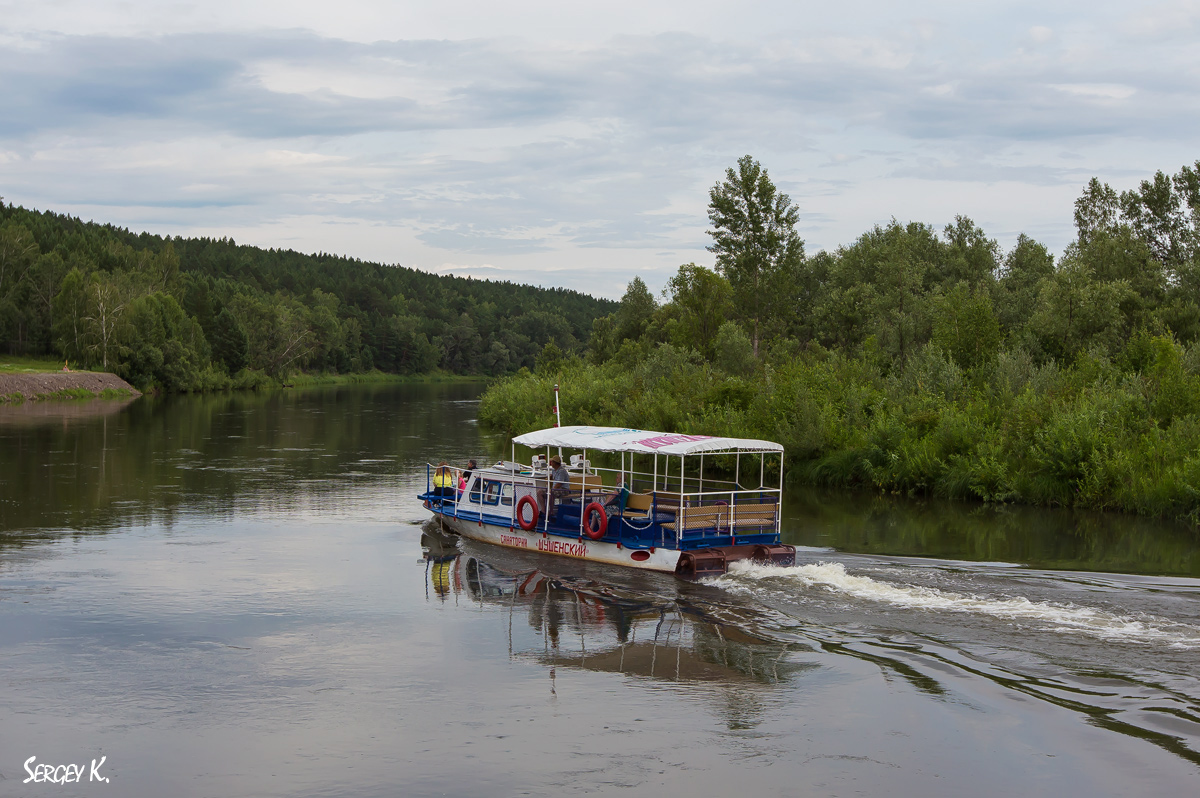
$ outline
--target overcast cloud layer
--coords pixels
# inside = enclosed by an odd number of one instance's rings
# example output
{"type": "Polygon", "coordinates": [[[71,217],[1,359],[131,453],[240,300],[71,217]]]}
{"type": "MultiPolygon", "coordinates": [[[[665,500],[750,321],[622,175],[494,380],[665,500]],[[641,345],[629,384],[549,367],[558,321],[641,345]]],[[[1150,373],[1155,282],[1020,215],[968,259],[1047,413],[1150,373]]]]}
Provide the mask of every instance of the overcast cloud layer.
{"type": "Polygon", "coordinates": [[[36,5],[0,2],[0,195],[8,201],[161,233],[227,235],[258,245],[329,251],[425,268],[570,287],[616,297],[635,273],[658,288],[681,262],[712,263],[705,247],[707,190],[740,155],[752,153],[800,206],[809,252],[849,243],[872,225],[896,217],[941,225],[965,213],[1006,246],[1023,231],[1059,250],[1071,240],[1071,203],[1091,175],[1125,188],[1159,168],[1172,172],[1200,157],[1195,131],[1200,128],[1200,2],[1170,3],[1137,10],[1118,3],[963,4],[847,2],[810,7],[796,3],[609,3],[589,5],[453,2],[427,8],[394,3],[48,2],[36,5]]]}

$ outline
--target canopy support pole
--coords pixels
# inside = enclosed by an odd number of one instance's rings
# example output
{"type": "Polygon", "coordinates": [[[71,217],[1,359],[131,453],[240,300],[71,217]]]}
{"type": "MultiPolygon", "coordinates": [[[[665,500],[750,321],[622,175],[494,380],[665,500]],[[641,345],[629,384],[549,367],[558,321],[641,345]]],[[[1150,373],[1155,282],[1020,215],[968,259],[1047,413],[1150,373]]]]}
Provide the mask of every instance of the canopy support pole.
{"type": "MultiPolygon", "coordinates": [[[[680,489],[678,493],[679,501],[675,527],[675,547],[677,550],[681,549],[682,528],[686,526],[686,518],[687,514],[686,507],[687,502],[684,497],[686,489],[685,481],[686,475],[685,456],[680,454],[680,489]]],[[[669,456],[667,459],[669,463],[669,456]]]]}
{"type": "Polygon", "coordinates": [[[549,468],[550,448],[547,444],[546,451],[546,477],[545,500],[545,507],[543,513],[543,533],[547,532],[550,510],[552,505],[551,480],[551,472],[549,468]]]}
{"type": "Polygon", "coordinates": [[[781,534],[782,498],[783,476],[783,456],[781,452],[780,456],[779,479],[779,492],[777,496],[776,507],[776,533],[781,534]]]}
{"type": "Polygon", "coordinates": [[[585,521],[586,507],[587,473],[587,451],[584,447],[582,450],[583,460],[581,467],[581,489],[580,516],[579,537],[581,541],[583,537],[583,530],[585,521]]]}

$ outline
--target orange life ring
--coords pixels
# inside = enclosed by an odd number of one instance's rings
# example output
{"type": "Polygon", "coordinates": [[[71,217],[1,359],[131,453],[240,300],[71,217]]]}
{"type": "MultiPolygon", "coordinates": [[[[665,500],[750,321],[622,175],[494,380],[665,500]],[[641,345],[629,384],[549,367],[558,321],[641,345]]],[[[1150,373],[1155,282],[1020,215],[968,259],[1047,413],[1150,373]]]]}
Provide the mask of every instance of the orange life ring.
{"type": "Polygon", "coordinates": [[[607,531],[608,520],[604,507],[601,503],[593,501],[584,509],[584,532],[591,540],[598,540],[604,537],[607,531]],[[599,513],[600,521],[598,528],[593,529],[591,522],[593,515],[593,511],[599,513]]]}
{"type": "Polygon", "coordinates": [[[525,495],[518,500],[516,507],[515,513],[518,524],[524,531],[530,531],[536,527],[539,516],[539,509],[535,500],[531,495],[525,495]],[[527,504],[532,507],[533,512],[530,520],[526,522],[523,511],[523,507],[527,504]]]}

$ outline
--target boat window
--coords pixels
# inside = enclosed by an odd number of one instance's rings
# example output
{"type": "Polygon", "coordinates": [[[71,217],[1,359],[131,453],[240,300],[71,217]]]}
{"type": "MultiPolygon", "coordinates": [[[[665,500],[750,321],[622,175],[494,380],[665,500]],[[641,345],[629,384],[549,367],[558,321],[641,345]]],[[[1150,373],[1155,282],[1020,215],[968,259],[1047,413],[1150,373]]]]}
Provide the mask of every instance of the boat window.
{"type": "Polygon", "coordinates": [[[514,486],[510,483],[501,483],[501,503],[507,506],[511,506],[513,503],[513,498],[514,486]]]}
{"type": "Polygon", "coordinates": [[[481,495],[480,491],[482,480],[477,477],[473,477],[469,490],[469,503],[480,503],[481,499],[481,495]]]}
{"type": "Polygon", "coordinates": [[[497,505],[499,502],[503,483],[497,481],[487,480],[482,483],[482,503],[488,505],[497,505]]]}

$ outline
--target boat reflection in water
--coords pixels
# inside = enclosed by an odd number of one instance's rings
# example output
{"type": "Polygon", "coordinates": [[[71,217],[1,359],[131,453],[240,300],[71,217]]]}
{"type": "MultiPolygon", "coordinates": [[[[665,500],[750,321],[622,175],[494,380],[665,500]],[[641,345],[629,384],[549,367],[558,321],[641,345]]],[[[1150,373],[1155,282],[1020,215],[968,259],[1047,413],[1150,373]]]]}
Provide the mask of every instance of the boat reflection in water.
{"type": "Polygon", "coordinates": [[[507,615],[509,655],[513,658],[534,661],[551,668],[566,667],[677,682],[702,682],[735,685],[772,685],[812,666],[787,661],[787,654],[798,646],[755,632],[753,612],[747,609],[744,615],[726,605],[717,610],[681,593],[676,579],[657,580],[652,591],[604,583],[590,577],[552,569],[559,564],[464,541],[466,550],[459,549],[459,537],[438,533],[432,523],[421,539],[427,562],[427,592],[444,600],[468,598],[475,603],[502,611],[507,615]],[[513,634],[513,619],[523,615],[534,635],[513,634]]]}

